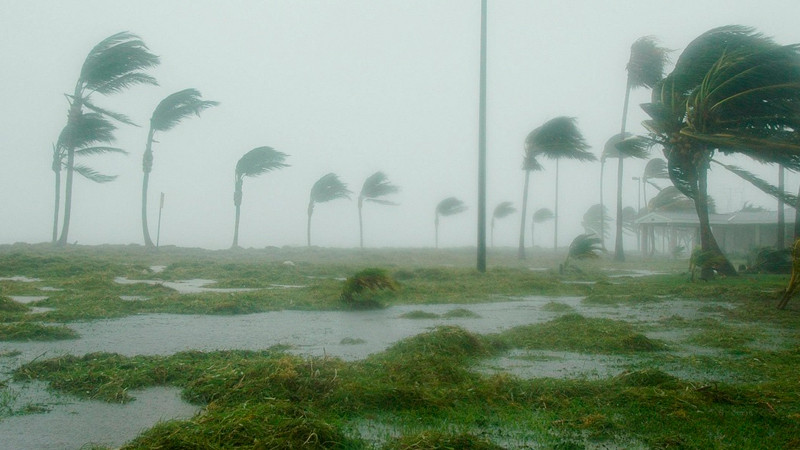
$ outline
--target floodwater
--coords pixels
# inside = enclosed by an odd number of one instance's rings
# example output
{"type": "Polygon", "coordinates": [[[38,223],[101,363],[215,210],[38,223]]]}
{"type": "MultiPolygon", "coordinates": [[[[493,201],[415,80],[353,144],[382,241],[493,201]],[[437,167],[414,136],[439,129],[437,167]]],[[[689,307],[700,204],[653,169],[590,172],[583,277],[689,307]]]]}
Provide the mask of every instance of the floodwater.
{"type": "MultiPolygon", "coordinates": [[[[186,350],[264,349],[278,344],[287,345],[295,354],[338,357],[348,360],[357,360],[384,350],[397,341],[432,329],[440,325],[455,325],[476,333],[496,333],[515,326],[544,322],[559,316],[564,312],[551,312],[542,306],[555,302],[569,306],[572,311],[591,317],[605,317],[642,323],[652,323],[671,316],[693,319],[705,317],[718,317],[719,313],[698,311],[704,303],[672,299],[668,301],[643,303],[633,308],[583,304],[581,297],[527,297],[511,301],[468,305],[447,304],[395,306],[380,310],[362,311],[275,311],[255,314],[228,316],[153,314],[66,324],[80,334],[80,339],[54,342],[0,342],[0,376],[8,379],[13,369],[31,360],[51,358],[65,354],[82,355],[93,352],[111,352],[127,355],[167,355],[186,350]],[[467,309],[477,316],[447,318],[442,316],[455,309],[467,309]],[[410,319],[401,317],[411,312],[423,312],[440,317],[425,319],[410,319]]],[[[14,402],[16,411],[29,403],[44,405],[50,412],[0,418],[0,434],[8,448],[77,448],[86,443],[117,446],[129,440],[158,421],[191,416],[198,408],[181,401],[176,389],[158,388],[131,393],[137,400],[125,405],[80,401],[69,396],[49,394],[41,388],[41,383],[11,383],[8,391],[19,397],[14,402]],[[43,397],[40,401],[25,400],[27,390],[43,397]]],[[[627,361],[624,357],[608,357],[555,352],[521,352],[488,361],[477,369],[488,372],[503,370],[523,376],[594,377],[612,376],[622,371],[627,361]]],[[[125,301],[143,301],[143,298],[129,297],[125,301]]],[[[191,289],[209,289],[195,284],[191,289]]]]}

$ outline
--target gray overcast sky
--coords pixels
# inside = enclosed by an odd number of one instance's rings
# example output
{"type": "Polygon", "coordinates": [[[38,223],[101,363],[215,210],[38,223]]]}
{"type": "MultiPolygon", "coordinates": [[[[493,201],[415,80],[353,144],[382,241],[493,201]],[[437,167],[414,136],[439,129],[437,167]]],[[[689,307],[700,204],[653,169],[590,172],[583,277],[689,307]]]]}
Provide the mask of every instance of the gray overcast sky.
{"type": "MultiPolygon", "coordinates": [[[[65,122],[68,105],[64,94],[72,91],[85,55],[101,39],[123,30],[138,34],[163,61],[153,72],[161,86],[138,87],[94,102],[128,115],[143,126],[162,97],[191,86],[222,105],[157,136],[150,185],[150,230],[155,236],[159,192],[166,192],[161,244],[218,248],[230,247],[233,231],[233,177],[236,161],[253,147],[268,145],[289,155],[290,168],[245,180],[239,244],[245,247],[304,245],[308,193],[314,181],[327,172],[337,172],[357,195],[365,178],[380,169],[402,188],[396,207],[369,205],[364,208],[366,246],[433,246],[433,208],[444,197],[456,195],[471,207],[466,213],[442,220],[440,239],[443,246],[474,246],[476,234],[479,0],[203,1],[24,1],[0,0],[0,59],[2,63],[0,149],[0,243],[49,241],[52,224],[53,186],[51,146],[65,122]]],[[[574,115],[597,156],[607,138],[619,131],[629,46],[640,36],[654,35],[677,56],[690,40],[711,28],[732,23],[752,26],[784,44],[800,42],[800,4],[797,0],[557,1],[494,0],[489,2],[488,137],[488,209],[507,199],[519,207],[524,173],[520,169],[523,139],[532,128],[557,115],[574,115]]],[[[140,219],[141,161],[147,129],[120,126],[117,145],[131,152],[127,157],[112,155],[92,158],[90,165],[120,178],[101,186],[76,177],[69,241],[85,244],[142,242],[140,219]]],[[[599,164],[561,163],[559,244],[564,245],[582,231],[579,220],[588,207],[599,201],[599,164]]],[[[312,228],[312,243],[323,246],[358,246],[357,202],[339,200],[316,207],[312,228]]],[[[776,203],[740,181],[714,170],[711,191],[721,211],[737,210],[745,200],[774,209],[776,203]]],[[[545,171],[533,174],[529,208],[553,207],[554,163],[545,162],[545,171]]],[[[519,224],[518,213],[496,224],[496,245],[515,245],[519,224]]],[[[626,162],[626,205],[636,206],[637,184],[629,178],[640,174],[645,162],[626,162]]],[[[640,132],[643,115],[637,105],[650,97],[645,89],[633,92],[628,131],[640,132]]],[[[605,202],[613,209],[615,168],[606,170],[605,202]]],[[[537,229],[536,243],[549,247],[553,241],[552,223],[537,229]]],[[[735,162],[771,178],[778,171],[742,160],[735,162]]],[[[798,175],[789,174],[786,189],[797,190],[798,175]]]]}

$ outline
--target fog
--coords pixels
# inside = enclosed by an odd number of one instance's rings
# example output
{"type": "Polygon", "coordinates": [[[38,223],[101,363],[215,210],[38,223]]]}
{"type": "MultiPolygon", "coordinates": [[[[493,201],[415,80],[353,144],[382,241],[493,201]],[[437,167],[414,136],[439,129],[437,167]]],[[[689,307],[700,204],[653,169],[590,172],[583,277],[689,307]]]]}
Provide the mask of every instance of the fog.
{"type": "MultiPolygon", "coordinates": [[[[354,193],[353,199],[317,204],[313,215],[312,244],[323,246],[358,246],[357,195],[365,178],[380,169],[403,190],[392,198],[400,206],[366,205],[364,209],[365,246],[429,247],[434,245],[434,208],[441,199],[454,195],[469,205],[466,213],[441,219],[440,246],[470,246],[476,243],[478,86],[480,4],[479,0],[203,1],[2,1],[0,56],[2,62],[0,149],[0,243],[50,241],[53,209],[52,146],[66,121],[68,103],[64,94],[72,92],[85,56],[99,41],[119,31],[135,32],[162,61],[152,72],[161,86],[138,86],[111,97],[94,96],[95,104],[126,114],[143,127],[119,126],[116,144],[130,155],[103,155],[85,159],[88,166],[119,177],[109,184],[95,184],[76,175],[69,242],[125,244],[143,242],[140,220],[141,170],[149,117],[161,98],[188,87],[221,104],[156,136],[149,202],[150,234],[156,239],[159,192],[165,192],[160,244],[219,249],[231,246],[234,220],[234,167],[241,155],[258,146],[269,146],[288,155],[288,168],[244,180],[239,242],[242,247],[305,246],[306,212],[311,185],[325,173],[336,172],[354,193]]],[[[800,42],[800,4],[796,0],[728,1],[503,1],[489,2],[488,42],[487,209],[509,200],[519,209],[525,172],[521,170],[524,138],[531,130],[557,115],[573,116],[598,157],[608,137],[619,132],[630,45],[640,36],[652,35],[673,51],[673,61],[693,38],[712,27],[731,24],[750,25],[784,44],[800,42]]],[[[581,230],[582,214],[599,200],[599,163],[560,163],[559,245],[567,245],[581,230]]],[[[739,209],[745,200],[774,210],[777,203],[748,184],[717,169],[710,172],[710,191],[721,213],[739,209]]],[[[543,160],[545,171],[532,173],[528,214],[541,207],[554,208],[555,163],[543,160]]],[[[637,207],[638,183],[630,178],[641,175],[646,161],[626,160],[624,205],[637,207]]],[[[516,245],[520,213],[496,222],[495,246],[516,245]]],[[[632,95],[627,131],[643,133],[641,104],[649,99],[649,89],[638,89],[632,95]]],[[[607,165],[603,199],[613,212],[617,164],[607,165]]],[[[778,168],[729,158],[733,162],[774,181],[778,168]]],[[[553,245],[553,225],[549,222],[538,227],[535,242],[548,247],[553,245]]],[[[796,192],[800,176],[787,174],[786,190],[796,192]]]]}

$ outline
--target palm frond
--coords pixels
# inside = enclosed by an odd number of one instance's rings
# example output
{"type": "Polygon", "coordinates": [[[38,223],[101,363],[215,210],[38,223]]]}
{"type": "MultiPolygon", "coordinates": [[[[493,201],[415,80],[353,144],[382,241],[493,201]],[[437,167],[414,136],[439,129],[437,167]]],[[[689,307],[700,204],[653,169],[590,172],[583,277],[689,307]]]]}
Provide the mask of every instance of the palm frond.
{"type": "Polygon", "coordinates": [[[375,203],[383,205],[392,206],[396,206],[400,204],[397,202],[392,201],[388,200],[371,198],[365,198],[364,200],[367,202],[375,203]]]}
{"type": "Polygon", "coordinates": [[[599,231],[601,228],[605,231],[603,233],[605,238],[610,237],[610,227],[603,226],[604,224],[610,222],[611,218],[608,212],[608,208],[603,205],[601,209],[601,204],[594,204],[587,209],[583,216],[582,225],[587,234],[601,235],[599,231]]]}
{"type": "Polygon", "coordinates": [[[568,254],[568,258],[581,259],[594,259],[599,257],[603,250],[602,249],[601,239],[595,235],[591,234],[581,234],[572,241],[569,247],[568,254]]]}
{"type": "MultiPolygon", "coordinates": [[[[381,202],[375,200],[376,198],[397,193],[401,189],[389,181],[387,176],[383,172],[379,171],[371,175],[364,181],[359,197],[373,201],[380,204],[381,202]]],[[[381,203],[384,204],[394,204],[393,202],[381,203]]]]}
{"type": "Polygon", "coordinates": [[[128,152],[122,149],[114,147],[98,146],[90,147],[82,148],[75,150],[75,156],[90,156],[94,155],[111,153],[128,155],[128,152]]]}
{"type": "MultiPolygon", "coordinates": [[[[648,204],[648,209],[653,211],[695,212],[694,200],[685,195],[674,186],[668,186],[659,191],[659,193],[650,200],[648,204]]],[[[707,201],[710,213],[716,210],[714,197],[708,196],[707,201]]]]}
{"type": "Polygon", "coordinates": [[[530,151],[535,156],[542,155],[551,159],[565,158],[583,161],[593,161],[597,159],[591,152],[587,151],[590,147],[586,142],[582,134],[578,128],[576,118],[561,116],[550,120],[544,124],[530,132],[526,138],[525,144],[526,152],[530,151]]]}
{"type": "Polygon", "coordinates": [[[164,98],[156,107],[151,117],[150,122],[153,129],[159,131],[166,131],[171,129],[184,119],[191,115],[195,115],[200,116],[201,112],[208,108],[218,105],[219,103],[215,101],[201,100],[201,94],[198,90],[189,88],[172,94],[164,98]]]}
{"type": "Polygon", "coordinates": [[[532,151],[526,151],[525,155],[523,160],[522,169],[526,171],[538,171],[543,170],[543,167],[534,156],[532,151]]]}
{"type": "Polygon", "coordinates": [[[57,147],[73,149],[88,147],[98,143],[107,143],[114,142],[115,138],[114,133],[117,127],[100,114],[96,113],[85,113],[77,116],[74,121],[70,121],[62,130],[57,141],[57,147]]]}
{"type": "Polygon", "coordinates": [[[125,76],[139,73],[140,71],[154,67],[160,63],[158,56],[152,54],[142,40],[137,36],[128,32],[120,32],[105,39],[96,45],[87,56],[82,67],[79,81],[86,89],[104,94],[115,93],[120,89],[135,84],[155,84],[155,79],[148,76],[125,76]]]}
{"type": "Polygon", "coordinates": [[[629,158],[644,159],[648,157],[652,144],[651,140],[638,136],[633,136],[622,140],[615,145],[619,154],[624,158],[629,158]]]}
{"type": "Polygon", "coordinates": [[[436,210],[436,215],[447,216],[454,215],[462,212],[466,210],[467,208],[465,204],[462,201],[455,197],[448,197],[438,203],[436,210]]]}
{"type": "Polygon", "coordinates": [[[646,87],[651,88],[664,77],[664,69],[668,61],[669,50],[658,45],[658,41],[652,36],[646,36],[638,39],[632,44],[631,49],[630,58],[627,67],[629,83],[631,87],[646,87]]]}
{"type": "Polygon", "coordinates": [[[734,165],[728,165],[716,160],[711,160],[713,162],[738,176],[763,192],[790,205],[795,205],[797,202],[797,196],[782,190],[776,186],[759,177],[751,172],[734,165]]]}
{"type": "Polygon", "coordinates": [[[670,178],[667,169],[667,163],[661,158],[651,158],[647,163],[644,170],[642,179],[643,178],[646,182],[650,179],[665,179],[670,178]]]}
{"type": "Polygon", "coordinates": [[[115,175],[107,175],[100,173],[93,169],[87,166],[81,165],[74,165],[73,168],[74,171],[84,177],[94,182],[99,183],[104,183],[112,181],[118,177],[115,175]]]}
{"type": "Polygon", "coordinates": [[[498,219],[506,217],[516,212],[517,211],[512,202],[504,201],[497,205],[494,210],[492,217],[498,219]]]}
{"type": "Polygon", "coordinates": [[[288,166],[284,162],[287,155],[272,148],[267,146],[262,146],[251,150],[241,157],[237,163],[235,172],[237,181],[241,179],[245,176],[253,177],[270,171],[280,169],[288,166]]]}
{"type": "Polygon", "coordinates": [[[540,208],[533,213],[532,219],[534,223],[541,223],[545,221],[553,219],[554,215],[553,211],[548,208],[540,208]]]}
{"type": "Polygon", "coordinates": [[[130,118],[123,114],[111,111],[97,106],[87,100],[82,103],[85,107],[99,114],[113,118],[113,119],[125,124],[138,127],[139,126],[130,119],[130,118]]]}
{"type": "Polygon", "coordinates": [[[625,132],[615,134],[608,139],[604,145],[603,151],[601,155],[601,160],[604,161],[609,158],[613,159],[618,158],[620,154],[620,150],[617,148],[617,144],[628,138],[633,136],[632,133],[625,132]]]}
{"type": "Polygon", "coordinates": [[[312,203],[319,203],[331,201],[336,199],[345,198],[349,199],[352,192],[348,190],[346,184],[342,182],[336,174],[332,173],[328,173],[315,182],[311,189],[310,198],[312,203]]]}

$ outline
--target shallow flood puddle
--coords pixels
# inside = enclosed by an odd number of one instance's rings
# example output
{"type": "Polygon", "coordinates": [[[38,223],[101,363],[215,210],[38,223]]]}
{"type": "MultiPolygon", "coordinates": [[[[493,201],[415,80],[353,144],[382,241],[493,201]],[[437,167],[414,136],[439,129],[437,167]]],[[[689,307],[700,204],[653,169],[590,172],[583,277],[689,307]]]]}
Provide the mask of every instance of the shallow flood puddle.
{"type": "MultiPolygon", "coordinates": [[[[188,350],[264,349],[276,345],[289,345],[292,352],[303,355],[333,356],[348,360],[357,360],[384,350],[395,342],[442,325],[454,325],[481,334],[496,333],[516,326],[545,322],[565,313],[546,310],[554,303],[566,305],[570,311],[591,317],[603,317],[647,323],[675,315],[690,319],[717,315],[698,311],[705,303],[671,299],[662,303],[645,303],[630,307],[587,305],[578,297],[530,297],[512,301],[477,304],[402,305],[374,311],[280,311],[231,316],[152,314],[66,324],[80,334],[81,339],[55,342],[0,342],[0,355],[13,355],[0,358],[1,378],[9,378],[13,369],[33,359],[46,359],[65,354],[82,355],[93,352],[113,352],[125,355],[167,355],[188,350]],[[464,309],[475,314],[471,317],[447,317],[449,312],[464,309]],[[425,319],[403,318],[420,312],[427,314],[425,319]]],[[[124,406],[70,399],[68,405],[56,405],[47,413],[0,419],[0,436],[11,436],[16,440],[11,448],[77,448],[88,441],[116,446],[131,439],[142,429],[151,427],[158,420],[192,415],[194,408],[177,400],[165,400],[163,395],[175,395],[149,389],[136,395],[137,400],[124,406]],[[121,408],[120,418],[138,414],[143,418],[139,425],[115,424],[116,408],[121,408]],[[60,427],[74,429],[94,429],[69,437],[62,437],[60,427]],[[130,434],[124,436],[115,426],[130,426],[130,434]],[[143,409],[124,410],[130,407],[143,409]]],[[[491,371],[504,370],[524,376],[613,376],[621,371],[624,359],[610,358],[598,367],[597,355],[547,354],[541,353],[530,360],[531,355],[508,354],[507,358],[490,361],[483,369],[491,371]]]]}

